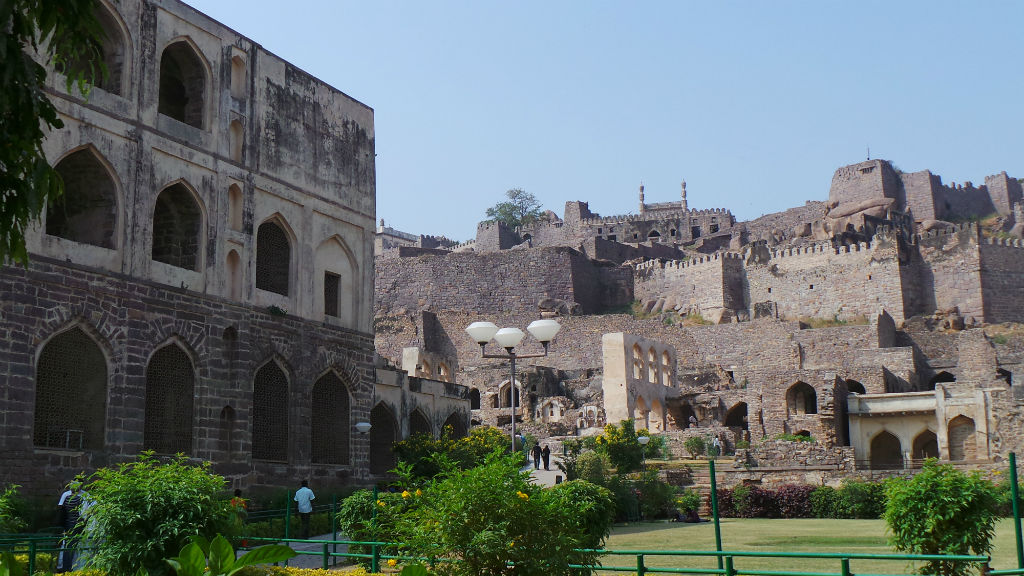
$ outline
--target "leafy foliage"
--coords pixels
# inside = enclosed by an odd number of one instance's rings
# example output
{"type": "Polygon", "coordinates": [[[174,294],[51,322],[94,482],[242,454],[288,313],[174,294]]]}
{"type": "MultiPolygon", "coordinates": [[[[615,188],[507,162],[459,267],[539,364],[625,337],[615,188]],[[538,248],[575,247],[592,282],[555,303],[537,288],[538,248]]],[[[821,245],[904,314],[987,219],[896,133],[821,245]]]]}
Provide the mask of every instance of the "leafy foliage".
{"type": "Polygon", "coordinates": [[[143,567],[151,576],[170,572],[164,560],[189,542],[191,537],[198,535],[208,538],[220,533],[229,533],[234,524],[230,504],[220,495],[225,483],[223,478],[212,473],[208,462],[198,466],[190,465],[184,456],[179,455],[162,463],[149,452],[143,452],[137,461],[97,470],[84,488],[84,498],[89,504],[84,515],[86,545],[95,547],[89,561],[90,565],[113,576],[130,576],[143,567]]]}
{"type": "Polygon", "coordinates": [[[596,438],[596,450],[607,455],[611,463],[620,474],[639,470],[644,454],[641,446],[637,439],[638,435],[635,429],[633,419],[622,420],[621,425],[607,424],[604,429],[604,433],[596,438]]]}
{"type": "Polygon", "coordinates": [[[681,494],[676,497],[675,504],[679,512],[684,515],[688,514],[699,509],[701,502],[701,494],[695,490],[689,489],[685,489],[681,494]]]}
{"type": "Polygon", "coordinates": [[[790,484],[782,486],[775,490],[775,497],[776,507],[781,517],[786,518],[808,518],[813,517],[813,504],[811,495],[815,490],[815,486],[790,484]]]}
{"type": "Polygon", "coordinates": [[[466,437],[454,439],[447,429],[438,440],[427,434],[416,434],[403,441],[396,442],[393,449],[399,461],[399,475],[412,485],[423,482],[441,473],[448,466],[463,469],[472,468],[482,463],[488,455],[496,451],[508,452],[510,448],[508,436],[499,429],[491,427],[474,427],[466,437]]]}
{"type": "Polygon", "coordinates": [[[80,93],[87,93],[87,85],[105,73],[102,62],[102,29],[95,14],[96,0],[13,0],[0,2],[0,29],[5,31],[0,37],[0,73],[4,86],[0,93],[0,182],[0,261],[6,258],[25,264],[28,259],[24,235],[31,222],[38,220],[48,203],[56,202],[62,196],[63,184],[60,177],[47,161],[42,146],[46,131],[63,127],[56,110],[44,91],[47,72],[43,65],[33,59],[34,53],[67,71],[67,90],[76,85],[80,93]]]}
{"type": "Polygon", "coordinates": [[[702,436],[693,436],[684,440],[684,448],[690,453],[691,457],[696,458],[704,455],[707,445],[706,439],[702,436]]]}
{"type": "MultiPolygon", "coordinates": [[[[887,484],[885,516],[891,535],[890,542],[896,550],[909,553],[930,554],[968,554],[987,555],[991,550],[995,529],[997,501],[994,486],[977,472],[966,474],[947,464],[943,465],[930,459],[924,465],[921,471],[911,479],[893,479],[887,484]]],[[[918,571],[922,574],[941,574],[951,576],[962,576],[970,573],[970,565],[956,562],[933,561],[925,563],[918,571]]]]}
{"type": "Polygon", "coordinates": [[[843,481],[840,491],[841,503],[844,518],[869,519],[877,519],[883,516],[886,505],[885,497],[886,491],[886,482],[864,482],[847,479],[843,481]]]}
{"type": "Polygon", "coordinates": [[[182,548],[178,557],[166,559],[169,565],[174,568],[178,576],[231,576],[247,566],[280,562],[296,556],[296,552],[286,545],[269,545],[256,548],[237,558],[234,550],[226,538],[218,534],[211,542],[199,536],[193,537],[193,541],[182,548]]]}
{"type": "Polygon", "coordinates": [[[580,537],[579,546],[585,548],[599,548],[609,533],[611,525],[610,520],[615,513],[610,491],[604,487],[582,480],[572,480],[554,486],[551,490],[551,496],[557,500],[554,504],[559,509],[571,511],[566,529],[573,532],[580,537]]]}
{"type": "Polygon", "coordinates": [[[659,479],[657,471],[651,470],[646,470],[637,475],[633,483],[635,488],[638,492],[640,510],[643,518],[648,519],[663,518],[674,516],[677,510],[676,501],[677,493],[675,488],[659,479]]]}
{"type": "Polygon", "coordinates": [[[18,485],[9,485],[0,495],[0,533],[16,533],[22,531],[26,526],[26,524],[17,512],[18,485]]]}
{"type": "Polygon", "coordinates": [[[518,188],[508,190],[505,194],[508,200],[497,204],[487,209],[486,214],[487,218],[493,221],[505,223],[510,229],[514,229],[531,224],[539,219],[541,215],[541,205],[534,195],[518,188]]]}

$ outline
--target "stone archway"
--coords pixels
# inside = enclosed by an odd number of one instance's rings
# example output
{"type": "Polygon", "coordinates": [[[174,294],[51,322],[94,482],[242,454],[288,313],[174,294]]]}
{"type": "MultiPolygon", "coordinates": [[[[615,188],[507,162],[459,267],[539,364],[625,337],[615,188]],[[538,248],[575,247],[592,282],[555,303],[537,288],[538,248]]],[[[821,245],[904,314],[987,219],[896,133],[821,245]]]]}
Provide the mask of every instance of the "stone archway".
{"type": "Polygon", "coordinates": [[[870,464],[872,469],[896,469],[903,468],[903,460],[902,447],[899,439],[894,435],[887,431],[882,431],[872,439],[870,450],[870,464]]]}
{"type": "Polygon", "coordinates": [[[974,420],[961,414],[949,422],[948,429],[949,457],[951,461],[958,461],[973,460],[977,458],[977,442],[976,429],[974,420]]]}
{"type": "Polygon", "coordinates": [[[938,458],[939,454],[938,443],[936,434],[930,430],[925,430],[918,434],[915,438],[913,442],[912,458],[916,460],[923,460],[929,458],[938,458]]]}
{"type": "Polygon", "coordinates": [[[724,425],[727,427],[738,427],[744,430],[748,430],[748,406],[746,402],[740,402],[733,407],[728,411],[724,420],[724,425]]]}

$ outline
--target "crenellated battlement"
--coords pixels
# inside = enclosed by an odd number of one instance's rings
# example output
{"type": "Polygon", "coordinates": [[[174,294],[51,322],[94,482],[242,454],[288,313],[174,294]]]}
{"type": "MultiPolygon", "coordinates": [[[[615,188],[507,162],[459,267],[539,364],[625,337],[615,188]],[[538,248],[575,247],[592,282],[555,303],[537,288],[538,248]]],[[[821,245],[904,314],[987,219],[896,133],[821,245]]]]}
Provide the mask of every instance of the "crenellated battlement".
{"type": "Polygon", "coordinates": [[[1015,238],[997,238],[993,237],[987,239],[987,243],[991,245],[1019,248],[1024,247],[1024,243],[1021,239],[1015,238]]]}
{"type": "Polygon", "coordinates": [[[635,214],[621,215],[581,219],[580,222],[586,225],[594,225],[623,223],[677,220],[683,218],[696,217],[727,214],[732,215],[730,210],[723,208],[710,208],[712,209],[688,210],[684,211],[681,209],[675,214],[656,213],[648,214],[635,214]]]}
{"type": "Polygon", "coordinates": [[[943,229],[929,230],[924,233],[915,235],[915,239],[918,240],[941,237],[944,236],[958,234],[965,232],[976,233],[978,232],[977,223],[972,222],[970,223],[961,223],[952,225],[943,229]]]}
{"type": "Polygon", "coordinates": [[[736,252],[722,251],[710,255],[695,257],[690,259],[680,260],[648,259],[635,265],[635,270],[664,269],[682,269],[733,259],[738,260],[742,260],[742,254],[736,252]]]}

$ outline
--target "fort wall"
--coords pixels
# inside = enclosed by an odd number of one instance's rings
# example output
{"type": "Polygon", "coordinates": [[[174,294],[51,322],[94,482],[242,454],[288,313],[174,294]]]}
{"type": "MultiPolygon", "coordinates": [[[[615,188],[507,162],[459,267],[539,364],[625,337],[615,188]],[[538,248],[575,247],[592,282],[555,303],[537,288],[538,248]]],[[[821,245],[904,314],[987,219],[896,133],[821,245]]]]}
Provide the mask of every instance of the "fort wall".
{"type": "Polygon", "coordinates": [[[917,237],[918,252],[921,259],[915,272],[918,284],[920,303],[916,308],[924,313],[955,308],[966,318],[972,317],[980,321],[984,318],[984,312],[979,248],[980,232],[975,224],[957,226],[944,230],[930,231],[917,237]]]}
{"type": "Polygon", "coordinates": [[[988,322],[1024,322],[1024,246],[1024,242],[1018,239],[1012,240],[994,238],[981,241],[978,246],[981,269],[981,292],[984,310],[984,319],[988,322]]]}

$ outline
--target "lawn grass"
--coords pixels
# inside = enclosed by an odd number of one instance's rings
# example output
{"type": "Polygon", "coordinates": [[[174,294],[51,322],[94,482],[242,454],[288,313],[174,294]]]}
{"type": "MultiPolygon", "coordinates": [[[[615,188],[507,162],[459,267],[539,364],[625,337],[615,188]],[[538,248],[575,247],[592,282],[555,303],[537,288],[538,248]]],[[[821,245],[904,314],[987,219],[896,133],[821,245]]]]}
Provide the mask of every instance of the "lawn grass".
{"type": "MultiPolygon", "coordinates": [[[[730,551],[894,554],[894,550],[887,545],[886,524],[881,520],[779,519],[728,519],[721,520],[723,550],[730,551]]],[[[611,550],[715,550],[713,523],[692,524],[662,522],[651,522],[615,526],[604,547],[611,550]]],[[[739,570],[763,570],[840,573],[840,561],[835,559],[736,558],[734,565],[739,570]]],[[[1008,569],[1017,567],[1012,520],[1001,520],[998,525],[992,556],[992,568],[1008,569]]],[[[851,560],[851,571],[855,573],[890,574],[909,574],[915,568],[906,561],[851,560]]],[[[646,567],[716,568],[714,557],[645,557],[646,567]]],[[[602,561],[605,566],[636,566],[636,556],[607,556],[602,561]]],[[[605,574],[622,572],[600,572],[605,574]]]]}

